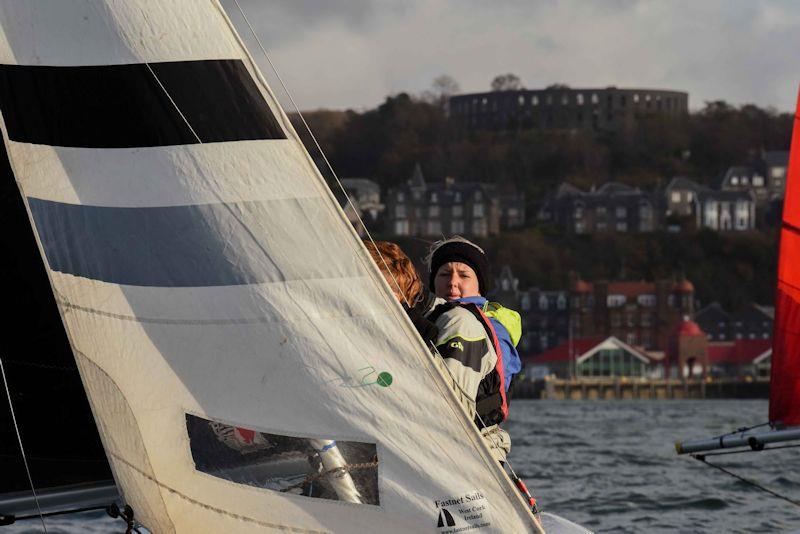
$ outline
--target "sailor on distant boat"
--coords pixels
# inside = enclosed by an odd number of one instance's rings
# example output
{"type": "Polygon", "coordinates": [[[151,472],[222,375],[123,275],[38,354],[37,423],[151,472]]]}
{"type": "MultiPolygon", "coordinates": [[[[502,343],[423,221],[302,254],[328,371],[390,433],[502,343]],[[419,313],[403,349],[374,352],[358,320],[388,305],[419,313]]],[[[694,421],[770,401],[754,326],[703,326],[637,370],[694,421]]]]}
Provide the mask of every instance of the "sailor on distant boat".
{"type": "Polygon", "coordinates": [[[521,367],[515,346],[521,335],[521,323],[519,314],[485,298],[490,274],[489,262],[483,250],[461,236],[435,243],[429,256],[430,286],[438,298],[447,301],[435,307],[427,316],[440,330],[435,344],[456,384],[461,400],[490,445],[498,460],[503,461],[510,450],[510,438],[498,425],[508,417],[508,390],[513,376],[521,367]]]}

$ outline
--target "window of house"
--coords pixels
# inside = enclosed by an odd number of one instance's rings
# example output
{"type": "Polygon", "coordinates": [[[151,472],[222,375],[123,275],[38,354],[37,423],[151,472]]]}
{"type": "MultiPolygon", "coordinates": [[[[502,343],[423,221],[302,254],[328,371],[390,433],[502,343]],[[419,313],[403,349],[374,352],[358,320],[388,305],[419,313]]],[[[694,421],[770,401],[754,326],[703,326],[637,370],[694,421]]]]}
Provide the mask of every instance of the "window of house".
{"type": "Polygon", "coordinates": [[[741,181],[742,185],[747,185],[749,181],[747,176],[742,176],[741,181]]]}
{"type": "Polygon", "coordinates": [[[439,211],[439,206],[437,205],[433,205],[428,207],[428,213],[429,217],[438,217],[440,212],[439,211]]]}
{"type": "Polygon", "coordinates": [[[594,104],[598,104],[599,102],[599,98],[597,94],[596,93],[592,93],[591,98],[591,103],[594,104]]]}
{"type": "Polygon", "coordinates": [[[400,218],[406,217],[406,206],[403,204],[399,204],[395,206],[395,217],[400,218]]]}
{"type": "Polygon", "coordinates": [[[635,314],[631,313],[627,313],[626,316],[626,322],[627,326],[632,327],[636,325],[635,314]]]}
{"type": "Polygon", "coordinates": [[[693,192],[692,191],[688,191],[686,194],[687,202],[691,202],[693,200],[694,196],[693,192]]]}
{"type": "Polygon", "coordinates": [[[399,202],[403,202],[405,198],[405,196],[403,192],[398,192],[397,195],[397,201],[399,202]]]}
{"type": "Polygon", "coordinates": [[[645,327],[648,327],[652,325],[652,314],[648,313],[643,313],[641,316],[641,325],[645,327]]]}
{"type": "Polygon", "coordinates": [[[757,175],[754,175],[752,180],[752,184],[757,187],[762,187],[764,184],[764,177],[760,175],[756,174],[757,175]]]}
{"type": "Polygon", "coordinates": [[[611,326],[614,327],[619,327],[620,325],[620,315],[617,313],[612,313],[611,316],[611,326]]]}
{"type": "Polygon", "coordinates": [[[530,297],[527,293],[524,293],[521,298],[520,303],[521,307],[523,311],[529,311],[531,306],[530,297]]]}
{"type": "Polygon", "coordinates": [[[672,191],[671,194],[671,202],[676,203],[680,203],[681,199],[681,195],[680,191],[672,191]]]}
{"type": "Polygon", "coordinates": [[[633,102],[634,104],[638,104],[640,100],[639,95],[638,93],[634,93],[633,96],[633,102]]]}
{"type": "Polygon", "coordinates": [[[465,227],[463,219],[452,219],[450,223],[451,229],[451,233],[455,234],[459,234],[464,233],[464,229],[465,227]]]}
{"type": "Polygon", "coordinates": [[[620,307],[625,305],[627,298],[623,295],[616,294],[612,294],[607,296],[607,305],[609,308],[620,307]]]}
{"type": "Polygon", "coordinates": [[[545,295],[541,295],[539,299],[539,306],[540,310],[547,310],[548,308],[548,300],[545,295]]]}
{"type": "Polygon", "coordinates": [[[627,216],[627,211],[626,207],[622,206],[617,206],[615,212],[617,217],[619,218],[623,218],[627,216]]]}
{"type": "Polygon", "coordinates": [[[546,94],[546,103],[548,106],[552,105],[553,100],[552,95],[548,94],[547,96],[546,94]]]}
{"type": "Polygon", "coordinates": [[[461,204],[457,204],[452,206],[452,216],[455,217],[459,217],[463,216],[463,207],[461,204]]]}
{"type": "Polygon", "coordinates": [[[563,105],[567,105],[569,102],[569,98],[567,94],[562,94],[561,97],[561,104],[563,105]]]}
{"type": "Polygon", "coordinates": [[[573,212],[573,216],[576,220],[583,217],[583,207],[580,205],[576,205],[574,208],[573,212]]]}
{"type": "Polygon", "coordinates": [[[473,212],[473,217],[483,217],[484,215],[484,207],[483,203],[477,203],[473,205],[472,213],[473,212]]]}
{"type": "Polygon", "coordinates": [[[596,206],[595,212],[597,216],[605,216],[607,212],[607,210],[605,206],[598,206],[597,208],[596,206]]]}
{"type": "Polygon", "coordinates": [[[537,106],[539,105],[539,99],[537,95],[533,95],[531,98],[531,101],[532,105],[537,106]]]}
{"type": "Polygon", "coordinates": [[[580,234],[585,232],[585,226],[583,221],[581,220],[576,220],[574,224],[574,226],[575,232],[580,234]]]}
{"type": "Polygon", "coordinates": [[[396,220],[394,224],[394,230],[396,235],[408,235],[410,232],[409,222],[406,220],[396,220]]]}
{"type": "Polygon", "coordinates": [[[782,178],[785,176],[786,172],[786,168],[784,167],[775,167],[771,169],[770,173],[773,179],[774,178],[782,178]]]}
{"type": "Polygon", "coordinates": [[[627,336],[627,343],[630,345],[636,345],[637,343],[637,337],[635,333],[628,333],[627,336]]]}
{"type": "Polygon", "coordinates": [[[438,197],[437,193],[433,192],[432,194],[431,192],[430,201],[432,203],[437,203],[438,201],[438,197]]]}
{"type": "Polygon", "coordinates": [[[576,96],[576,103],[579,105],[583,105],[584,103],[584,97],[582,93],[578,93],[576,96]]]}
{"type": "Polygon", "coordinates": [[[485,219],[481,219],[473,222],[473,233],[478,236],[487,236],[487,225],[485,219]]]}
{"type": "Polygon", "coordinates": [[[732,176],[731,175],[730,182],[733,185],[737,185],[739,184],[739,180],[738,176],[732,176]]]}
{"type": "Polygon", "coordinates": [[[646,307],[652,307],[656,305],[656,296],[652,294],[642,294],[637,297],[637,301],[639,305],[646,307]]]}
{"type": "Polygon", "coordinates": [[[559,294],[559,295],[557,299],[557,308],[558,310],[562,310],[566,309],[567,301],[566,296],[565,298],[564,294],[559,294]]]}
{"type": "Polygon", "coordinates": [[[603,221],[599,221],[595,223],[595,228],[597,232],[606,232],[608,228],[607,227],[607,223],[603,221]]]}
{"type": "Polygon", "coordinates": [[[524,96],[520,95],[518,98],[518,102],[519,106],[524,106],[525,104],[525,100],[524,96]]]}
{"type": "Polygon", "coordinates": [[[616,230],[619,232],[627,232],[628,228],[627,222],[623,221],[620,221],[616,223],[616,230]]]}
{"type": "Polygon", "coordinates": [[[436,220],[429,220],[427,224],[427,235],[434,236],[438,236],[442,234],[442,229],[440,221],[436,220]]]}

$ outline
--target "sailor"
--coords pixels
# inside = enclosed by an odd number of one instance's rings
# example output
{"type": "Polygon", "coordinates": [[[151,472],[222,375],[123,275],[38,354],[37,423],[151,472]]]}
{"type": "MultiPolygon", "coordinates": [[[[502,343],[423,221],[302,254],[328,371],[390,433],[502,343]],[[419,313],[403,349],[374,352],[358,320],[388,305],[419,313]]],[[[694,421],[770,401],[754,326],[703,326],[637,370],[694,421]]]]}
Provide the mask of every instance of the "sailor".
{"type": "Polygon", "coordinates": [[[422,281],[413,263],[396,243],[385,241],[379,241],[363,240],[365,246],[389,285],[397,299],[402,305],[420,335],[427,345],[438,337],[438,329],[433,322],[424,316],[433,309],[435,302],[433,294],[423,290],[422,281]]]}
{"type": "Polygon", "coordinates": [[[455,237],[434,244],[428,257],[430,278],[429,283],[440,303],[427,316],[438,328],[438,336],[434,343],[453,380],[462,403],[474,420],[498,460],[503,461],[510,450],[510,438],[498,425],[508,417],[508,392],[514,375],[522,368],[515,346],[521,334],[521,323],[519,314],[485,298],[490,274],[489,262],[483,250],[475,244],[461,237],[455,237]]]}

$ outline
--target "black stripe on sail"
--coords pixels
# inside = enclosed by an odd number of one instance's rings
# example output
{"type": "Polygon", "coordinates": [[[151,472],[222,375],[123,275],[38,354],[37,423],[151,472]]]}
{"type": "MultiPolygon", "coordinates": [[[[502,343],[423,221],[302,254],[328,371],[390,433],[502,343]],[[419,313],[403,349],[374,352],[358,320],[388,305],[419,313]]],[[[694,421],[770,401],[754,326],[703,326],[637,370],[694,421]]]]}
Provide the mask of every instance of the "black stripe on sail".
{"type": "Polygon", "coordinates": [[[160,146],[198,143],[176,108],[176,104],[203,143],[260,139],[285,139],[285,133],[272,113],[245,66],[240,60],[204,60],[149,64],[174,101],[174,105],[145,64],[69,67],[0,65],[0,105],[10,138],[15,141],[55,146],[109,148],[160,146]]]}
{"type": "Polygon", "coordinates": [[[356,269],[332,260],[332,251],[347,247],[347,243],[333,236],[324,243],[315,226],[298,224],[298,220],[307,220],[325,210],[321,198],[137,208],[104,207],[69,204],[28,197],[28,201],[50,268],[55,271],[112,283],[140,286],[179,287],[223,286],[302,279],[352,276],[356,269]],[[302,263],[286,252],[301,243],[307,244],[317,242],[316,246],[305,246],[302,263]]]}

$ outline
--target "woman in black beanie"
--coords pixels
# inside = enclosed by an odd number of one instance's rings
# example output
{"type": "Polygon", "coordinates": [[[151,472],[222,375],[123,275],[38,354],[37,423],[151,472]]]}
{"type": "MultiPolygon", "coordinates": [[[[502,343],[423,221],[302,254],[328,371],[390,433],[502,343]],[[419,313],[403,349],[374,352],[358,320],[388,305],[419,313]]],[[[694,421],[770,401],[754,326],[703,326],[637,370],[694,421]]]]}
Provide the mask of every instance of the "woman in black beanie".
{"type": "Polygon", "coordinates": [[[488,290],[491,278],[488,258],[479,246],[463,238],[457,236],[434,244],[428,257],[429,287],[435,294],[439,303],[428,315],[440,332],[434,344],[456,385],[461,402],[472,416],[498,460],[503,461],[510,448],[510,438],[498,425],[508,416],[507,390],[513,373],[518,371],[520,367],[515,345],[520,336],[511,334],[521,332],[519,314],[488,301],[484,296],[488,290]]]}

